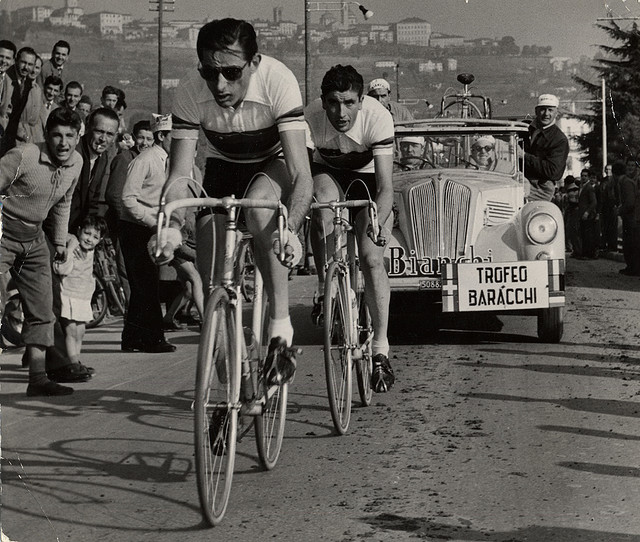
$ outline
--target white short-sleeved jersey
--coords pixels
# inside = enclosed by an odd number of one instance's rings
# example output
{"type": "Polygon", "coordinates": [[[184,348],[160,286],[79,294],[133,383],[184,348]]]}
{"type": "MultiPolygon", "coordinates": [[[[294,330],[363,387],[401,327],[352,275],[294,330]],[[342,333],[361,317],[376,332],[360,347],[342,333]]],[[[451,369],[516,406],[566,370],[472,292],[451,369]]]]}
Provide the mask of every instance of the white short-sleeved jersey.
{"type": "Polygon", "coordinates": [[[203,79],[196,73],[180,83],[177,89],[172,108],[173,124],[172,139],[197,139],[201,127],[208,141],[205,156],[237,163],[251,163],[260,162],[281,152],[280,132],[305,129],[301,95],[297,80],[291,71],[282,62],[262,54],[260,64],[251,77],[246,96],[237,108],[225,108],[218,105],[203,79]]]}
{"type": "Polygon", "coordinates": [[[321,99],[317,99],[308,106],[305,111],[305,118],[309,126],[311,139],[314,149],[314,162],[330,166],[339,169],[346,169],[364,173],[375,173],[373,157],[377,155],[393,155],[394,127],[392,116],[389,111],[376,100],[368,96],[364,96],[361,109],[353,126],[346,132],[340,132],[332,126],[323,108],[321,99]]]}

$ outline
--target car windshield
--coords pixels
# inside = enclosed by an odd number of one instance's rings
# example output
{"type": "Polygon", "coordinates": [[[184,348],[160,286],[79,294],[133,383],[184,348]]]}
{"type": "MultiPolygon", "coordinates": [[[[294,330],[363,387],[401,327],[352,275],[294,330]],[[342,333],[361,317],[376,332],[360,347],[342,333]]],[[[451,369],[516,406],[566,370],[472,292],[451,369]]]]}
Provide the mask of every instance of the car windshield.
{"type": "Polygon", "coordinates": [[[419,169],[449,168],[470,169],[480,171],[491,171],[511,175],[515,173],[517,168],[516,139],[513,133],[485,132],[473,132],[449,134],[443,133],[433,134],[396,136],[396,171],[419,169]]]}

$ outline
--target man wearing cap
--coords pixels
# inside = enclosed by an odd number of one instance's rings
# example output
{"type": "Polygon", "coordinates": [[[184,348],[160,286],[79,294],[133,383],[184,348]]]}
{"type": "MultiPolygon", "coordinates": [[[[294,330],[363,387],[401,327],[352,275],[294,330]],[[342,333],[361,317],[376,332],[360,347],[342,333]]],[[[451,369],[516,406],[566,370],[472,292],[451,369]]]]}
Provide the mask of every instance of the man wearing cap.
{"type": "Polygon", "coordinates": [[[391,101],[390,92],[391,94],[391,88],[389,83],[385,79],[380,78],[370,81],[368,88],[368,96],[373,97],[389,110],[392,116],[394,124],[415,120],[410,111],[404,106],[396,102],[391,101]]]}
{"type": "Polygon", "coordinates": [[[121,349],[128,352],[139,351],[151,353],[163,353],[175,351],[176,347],[165,340],[162,322],[162,314],[159,295],[159,275],[158,268],[149,255],[147,245],[156,228],[159,205],[162,190],[165,183],[171,139],[172,119],[171,115],[154,115],[151,124],[151,129],[155,143],[135,157],[128,166],[127,175],[122,191],[122,206],[119,224],[119,239],[131,291],[128,309],[122,334],[121,349]]]}
{"type": "Polygon", "coordinates": [[[579,199],[579,187],[576,183],[574,177],[570,176],[565,179],[565,191],[566,195],[563,208],[563,213],[565,225],[566,243],[566,248],[572,252],[573,256],[577,257],[581,255],[582,249],[580,226],[580,218],[578,205],[579,199]]]}
{"type": "Polygon", "coordinates": [[[423,136],[406,136],[401,139],[399,144],[400,150],[400,163],[403,170],[409,170],[420,169],[429,164],[429,160],[424,157],[425,141],[423,136]]]}
{"type": "Polygon", "coordinates": [[[555,124],[558,112],[559,99],[554,95],[550,94],[541,94],[535,109],[536,116],[529,128],[529,139],[525,141],[524,151],[524,173],[530,184],[529,201],[540,200],[551,201],[555,192],[555,183],[561,179],[565,169],[569,151],[569,144],[565,135],[555,124]]]}

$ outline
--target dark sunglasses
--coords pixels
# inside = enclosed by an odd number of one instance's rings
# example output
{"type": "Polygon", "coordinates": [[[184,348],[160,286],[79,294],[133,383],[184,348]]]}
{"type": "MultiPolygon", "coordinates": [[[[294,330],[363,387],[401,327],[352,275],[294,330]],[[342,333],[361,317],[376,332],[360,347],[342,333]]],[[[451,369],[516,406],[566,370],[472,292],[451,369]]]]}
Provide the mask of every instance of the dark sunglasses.
{"type": "Polygon", "coordinates": [[[485,152],[489,152],[493,150],[494,148],[494,146],[480,146],[474,145],[472,148],[477,151],[479,152],[480,150],[484,149],[485,152]]]}
{"type": "Polygon", "coordinates": [[[198,68],[198,70],[202,78],[207,81],[213,82],[218,80],[219,75],[222,75],[226,80],[231,82],[239,80],[242,76],[243,70],[249,64],[249,60],[241,66],[230,66],[220,67],[202,66],[198,68]]]}

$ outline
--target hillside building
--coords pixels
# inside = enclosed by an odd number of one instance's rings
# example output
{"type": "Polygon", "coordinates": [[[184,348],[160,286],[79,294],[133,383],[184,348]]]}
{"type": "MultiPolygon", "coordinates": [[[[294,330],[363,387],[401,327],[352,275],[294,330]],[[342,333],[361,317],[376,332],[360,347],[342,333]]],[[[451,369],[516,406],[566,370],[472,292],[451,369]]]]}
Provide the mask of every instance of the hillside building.
{"type": "Polygon", "coordinates": [[[462,47],[465,41],[463,36],[454,35],[450,35],[441,33],[434,32],[431,36],[430,42],[430,46],[434,48],[462,47]]]}
{"type": "Polygon", "coordinates": [[[87,27],[82,21],[84,14],[84,10],[78,6],[78,0],[65,0],[65,7],[58,9],[52,11],[48,19],[51,25],[54,26],[73,27],[83,29],[87,27]]]}
{"type": "Polygon", "coordinates": [[[47,21],[51,15],[53,10],[50,6],[33,6],[27,7],[19,8],[12,12],[11,15],[12,23],[18,26],[28,23],[42,23],[47,21]]]}
{"type": "Polygon", "coordinates": [[[420,18],[414,17],[412,18],[408,18],[396,23],[396,43],[401,44],[414,45],[428,47],[431,35],[431,24],[420,18]]]}
{"type": "Polygon", "coordinates": [[[87,27],[95,30],[100,33],[101,36],[107,36],[122,35],[124,23],[122,14],[110,12],[99,12],[86,15],[82,18],[87,27]]]}

